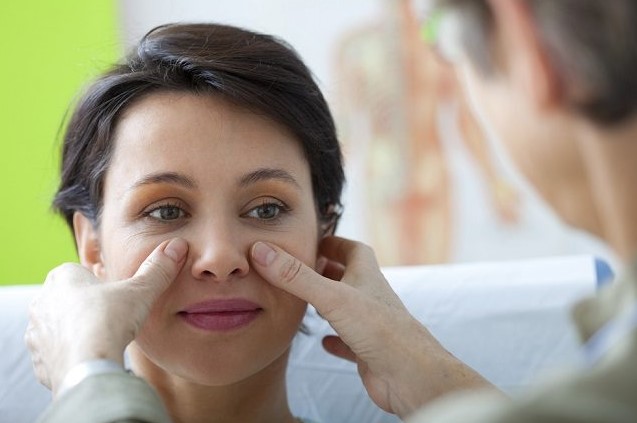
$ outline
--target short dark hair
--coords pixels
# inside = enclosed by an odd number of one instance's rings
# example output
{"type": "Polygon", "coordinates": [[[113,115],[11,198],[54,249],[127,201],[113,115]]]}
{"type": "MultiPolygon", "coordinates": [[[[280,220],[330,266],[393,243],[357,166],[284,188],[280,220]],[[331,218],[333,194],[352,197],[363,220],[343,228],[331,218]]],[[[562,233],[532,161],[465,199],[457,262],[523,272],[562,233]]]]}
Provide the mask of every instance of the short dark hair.
{"type": "MultiPolygon", "coordinates": [[[[637,107],[637,2],[633,0],[521,0],[526,4],[538,27],[541,39],[547,49],[553,66],[559,73],[567,87],[566,96],[572,107],[596,123],[608,125],[619,123],[633,115],[637,107]]],[[[493,26],[493,15],[488,2],[481,0],[438,0],[438,6],[459,14],[463,24],[462,40],[469,59],[487,76],[496,68],[490,37],[493,26]]]]}
{"type": "Polygon", "coordinates": [[[327,104],[312,75],[293,48],[275,37],[225,25],[202,23],[161,25],[147,33],[123,63],[114,66],[91,84],[80,98],[69,120],[63,140],[60,184],[53,202],[54,209],[61,213],[73,231],[73,213],[78,210],[97,226],[102,206],[104,178],[113,152],[113,138],[118,120],[126,108],[144,96],[157,91],[185,91],[199,94],[219,96],[232,103],[271,119],[291,131],[301,144],[310,168],[314,198],[319,218],[326,231],[333,231],[340,215],[340,199],[344,181],[342,157],[333,119],[327,104]]]}

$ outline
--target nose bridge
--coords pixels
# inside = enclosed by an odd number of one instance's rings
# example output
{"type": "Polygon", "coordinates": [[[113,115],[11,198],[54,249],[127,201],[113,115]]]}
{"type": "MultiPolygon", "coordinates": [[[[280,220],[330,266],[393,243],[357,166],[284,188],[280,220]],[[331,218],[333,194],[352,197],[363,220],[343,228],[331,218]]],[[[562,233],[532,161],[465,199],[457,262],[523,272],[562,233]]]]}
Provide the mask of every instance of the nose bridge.
{"type": "Polygon", "coordinates": [[[241,276],[247,274],[249,267],[248,255],[249,248],[248,241],[242,238],[242,232],[234,227],[234,222],[218,217],[205,220],[195,231],[193,235],[195,239],[191,248],[192,266],[193,276],[198,279],[212,278],[222,281],[234,276],[241,276]]]}

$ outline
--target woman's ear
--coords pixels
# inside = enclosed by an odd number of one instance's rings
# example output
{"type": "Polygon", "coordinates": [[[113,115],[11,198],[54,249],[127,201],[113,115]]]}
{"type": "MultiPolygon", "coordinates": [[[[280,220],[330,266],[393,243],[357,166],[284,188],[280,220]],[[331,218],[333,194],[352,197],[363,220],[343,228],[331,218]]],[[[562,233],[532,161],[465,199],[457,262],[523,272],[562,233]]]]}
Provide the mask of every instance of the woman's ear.
{"type": "Polygon", "coordinates": [[[99,239],[97,231],[91,220],[86,217],[81,213],[76,211],[73,216],[73,224],[76,244],[81,264],[93,272],[98,278],[103,279],[105,276],[105,271],[99,239]]]}
{"type": "Polygon", "coordinates": [[[517,85],[528,98],[532,99],[536,107],[543,109],[554,107],[563,100],[563,86],[558,73],[551,60],[548,49],[541,38],[534,18],[526,2],[506,0],[489,0],[495,19],[495,26],[499,34],[498,44],[501,61],[513,83],[517,85]]]}

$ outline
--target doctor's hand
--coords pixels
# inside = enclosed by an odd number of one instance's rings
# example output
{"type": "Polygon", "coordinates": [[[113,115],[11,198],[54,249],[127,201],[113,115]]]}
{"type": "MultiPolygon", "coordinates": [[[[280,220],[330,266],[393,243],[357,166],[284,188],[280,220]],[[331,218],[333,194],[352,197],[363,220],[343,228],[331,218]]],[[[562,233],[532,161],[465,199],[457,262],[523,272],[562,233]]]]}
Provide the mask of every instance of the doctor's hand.
{"type": "Polygon", "coordinates": [[[102,284],[93,273],[81,265],[69,263],[63,264],[49,272],[41,290],[30,306],[30,318],[25,337],[25,341],[30,351],[35,373],[41,383],[51,389],[55,395],[64,377],[73,366],[87,360],[108,359],[123,364],[123,354],[126,347],[135,337],[146,319],[155,301],[174,280],[184,263],[188,247],[187,242],[179,238],[162,243],[148,256],[131,279],[102,284]]]}
{"type": "Polygon", "coordinates": [[[490,386],[481,376],[444,349],[424,326],[411,315],[381,273],[373,251],[367,245],[337,237],[326,237],[321,244],[318,252],[326,259],[322,276],[276,246],[262,242],[255,243],[251,252],[254,268],[270,283],[312,304],[339,335],[326,337],[323,341],[324,348],[330,353],[357,363],[359,373],[371,399],[385,411],[406,417],[428,401],[451,391],[490,386]]]}

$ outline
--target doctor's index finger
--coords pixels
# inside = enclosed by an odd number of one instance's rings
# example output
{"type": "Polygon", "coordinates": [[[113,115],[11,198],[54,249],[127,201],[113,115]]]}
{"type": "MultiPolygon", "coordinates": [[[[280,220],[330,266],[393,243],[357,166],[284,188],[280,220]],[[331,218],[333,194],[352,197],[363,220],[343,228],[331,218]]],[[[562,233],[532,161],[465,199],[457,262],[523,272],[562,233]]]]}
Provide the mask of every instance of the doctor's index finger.
{"type": "Polygon", "coordinates": [[[335,281],[322,276],[306,265],[302,261],[288,253],[279,247],[265,242],[257,242],[252,246],[251,255],[253,264],[258,273],[271,284],[315,306],[321,313],[335,303],[341,296],[343,285],[335,281]]]}

